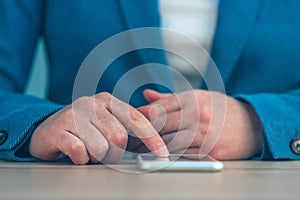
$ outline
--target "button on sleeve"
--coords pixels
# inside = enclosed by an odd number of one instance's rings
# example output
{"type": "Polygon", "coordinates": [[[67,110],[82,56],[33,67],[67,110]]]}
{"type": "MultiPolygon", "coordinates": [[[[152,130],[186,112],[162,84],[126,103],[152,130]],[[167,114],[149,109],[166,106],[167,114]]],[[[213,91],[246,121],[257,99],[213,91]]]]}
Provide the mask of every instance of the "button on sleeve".
{"type": "Polygon", "coordinates": [[[291,149],[293,152],[294,153],[298,155],[300,155],[300,138],[295,138],[297,139],[292,140],[290,144],[291,149]]]}
{"type": "Polygon", "coordinates": [[[0,145],[1,145],[6,141],[8,136],[7,132],[3,131],[0,131],[0,145]]]}

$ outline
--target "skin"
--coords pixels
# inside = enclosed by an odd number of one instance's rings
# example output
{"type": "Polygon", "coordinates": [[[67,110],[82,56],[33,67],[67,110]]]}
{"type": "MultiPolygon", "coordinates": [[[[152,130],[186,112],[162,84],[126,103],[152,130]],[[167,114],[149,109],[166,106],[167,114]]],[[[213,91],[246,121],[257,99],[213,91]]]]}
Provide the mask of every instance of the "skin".
{"type": "MultiPolygon", "coordinates": [[[[139,108],[139,111],[145,115],[150,120],[152,124],[159,132],[168,146],[170,153],[198,153],[206,135],[212,133],[220,132],[219,138],[215,142],[213,148],[208,154],[219,160],[227,160],[246,159],[254,156],[260,154],[262,147],[262,129],[261,124],[255,112],[251,106],[243,102],[237,100],[227,95],[216,92],[212,92],[201,90],[194,90],[176,94],[162,94],[149,89],[144,92],[145,98],[152,104],[139,108]],[[218,118],[222,109],[225,111],[225,118],[218,118]],[[216,117],[216,123],[211,123],[213,117],[216,117]],[[222,98],[224,103],[226,111],[222,105],[222,98]]],[[[132,142],[132,146],[135,146],[135,150],[141,152],[147,151],[147,148],[136,140],[132,142]]]]}
{"type": "Polygon", "coordinates": [[[81,97],[68,106],[52,115],[42,122],[35,130],[32,136],[29,147],[31,155],[37,158],[45,160],[55,160],[68,155],[74,164],[81,165],[89,163],[87,162],[96,163],[100,162],[111,163],[115,163],[121,160],[127,145],[129,131],[133,132],[152,152],[159,156],[166,156],[170,153],[161,137],[144,115],[129,105],[119,100],[108,93],[103,92],[91,97],[81,97]]]}

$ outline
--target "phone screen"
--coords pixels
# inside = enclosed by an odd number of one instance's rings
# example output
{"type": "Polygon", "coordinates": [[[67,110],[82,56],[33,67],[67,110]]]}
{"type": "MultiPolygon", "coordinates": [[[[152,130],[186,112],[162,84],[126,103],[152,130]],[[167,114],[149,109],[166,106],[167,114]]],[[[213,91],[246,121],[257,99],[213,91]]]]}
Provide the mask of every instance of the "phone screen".
{"type": "Polygon", "coordinates": [[[167,157],[157,157],[156,155],[152,154],[142,154],[138,155],[138,167],[143,170],[152,171],[156,170],[175,171],[219,171],[223,169],[223,163],[209,156],[201,156],[197,154],[171,154],[167,157]]]}

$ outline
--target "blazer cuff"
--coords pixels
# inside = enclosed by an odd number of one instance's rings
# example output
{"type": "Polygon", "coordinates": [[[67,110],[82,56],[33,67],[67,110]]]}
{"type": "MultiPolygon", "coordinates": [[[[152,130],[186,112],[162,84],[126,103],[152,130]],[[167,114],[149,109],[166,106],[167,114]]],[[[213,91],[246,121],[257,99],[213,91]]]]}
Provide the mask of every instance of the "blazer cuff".
{"type": "Polygon", "coordinates": [[[46,103],[42,103],[40,104],[27,106],[19,109],[5,116],[0,118],[0,122],[1,132],[5,133],[7,138],[4,143],[0,144],[0,159],[15,161],[35,161],[39,160],[30,155],[28,149],[25,149],[29,142],[32,134],[36,127],[40,123],[49,116],[55,112],[63,108],[64,106],[56,104],[46,103]],[[18,151],[21,149],[23,151],[18,151]]]}
{"type": "Polygon", "coordinates": [[[300,120],[295,116],[299,116],[299,113],[295,111],[295,101],[276,94],[269,94],[263,93],[261,94],[246,94],[235,95],[234,98],[246,102],[252,106],[256,112],[262,124],[263,130],[263,143],[262,152],[258,159],[263,160],[288,159],[300,159],[300,155],[294,153],[291,147],[291,142],[297,138],[300,138],[300,120]]]}

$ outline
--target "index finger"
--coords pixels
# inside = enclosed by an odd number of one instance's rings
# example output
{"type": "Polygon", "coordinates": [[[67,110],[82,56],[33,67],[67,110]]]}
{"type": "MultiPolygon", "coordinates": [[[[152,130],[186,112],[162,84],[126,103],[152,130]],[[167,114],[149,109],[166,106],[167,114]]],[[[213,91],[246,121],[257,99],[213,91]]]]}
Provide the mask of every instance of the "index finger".
{"type": "MultiPolygon", "coordinates": [[[[167,115],[165,114],[170,113],[182,109],[183,105],[182,99],[181,101],[179,97],[179,96],[175,94],[173,94],[151,103],[151,104],[147,106],[148,112],[148,114],[150,118],[155,117],[153,118],[163,115],[167,115]]],[[[143,114],[144,114],[146,110],[145,108],[141,108],[143,114]]]]}
{"type": "Polygon", "coordinates": [[[144,96],[147,101],[151,103],[152,104],[148,105],[152,107],[150,108],[156,110],[154,111],[159,113],[162,112],[169,112],[178,110],[181,108],[179,100],[177,96],[179,95],[177,94],[169,94],[171,93],[166,94],[160,93],[156,91],[147,89],[149,90],[147,90],[144,91],[144,96]]]}
{"type": "Polygon", "coordinates": [[[108,109],[126,128],[134,132],[137,137],[141,139],[141,140],[148,148],[152,152],[158,156],[165,157],[169,155],[169,152],[166,145],[161,137],[155,129],[151,124],[146,118],[146,117],[137,110],[131,106],[113,97],[111,101],[108,105],[108,109]]]}
{"type": "Polygon", "coordinates": [[[149,106],[151,108],[148,108],[152,113],[154,117],[155,117],[176,111],[183,109],[186,105],[198,106],[197,102],[197,98],[194,92],[192,91],[187,91],[185,92],[172,94],[168,94],[168,95],[156,101],[152,102],[149,106]]]}

